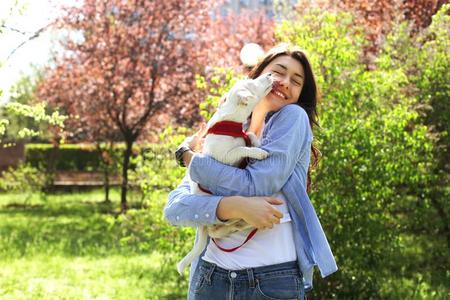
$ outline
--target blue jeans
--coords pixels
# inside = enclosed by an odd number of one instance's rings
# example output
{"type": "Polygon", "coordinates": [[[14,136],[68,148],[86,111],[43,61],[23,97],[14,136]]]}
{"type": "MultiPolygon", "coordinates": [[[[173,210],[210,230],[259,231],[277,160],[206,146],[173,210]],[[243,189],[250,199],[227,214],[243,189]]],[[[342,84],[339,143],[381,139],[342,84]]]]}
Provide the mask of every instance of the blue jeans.
{"type": "Polygon", "coordinates": [[[303,276],[296,261],[288,262],[274,265],[238,270],[228,270],[221,268],[214,264],[200,259],[189,289],[188,300],[258,300],[262,299],[267,300],[283,300],[287,299],[298,300],[303,300],[305,295],[303,283],[303,276]]]}

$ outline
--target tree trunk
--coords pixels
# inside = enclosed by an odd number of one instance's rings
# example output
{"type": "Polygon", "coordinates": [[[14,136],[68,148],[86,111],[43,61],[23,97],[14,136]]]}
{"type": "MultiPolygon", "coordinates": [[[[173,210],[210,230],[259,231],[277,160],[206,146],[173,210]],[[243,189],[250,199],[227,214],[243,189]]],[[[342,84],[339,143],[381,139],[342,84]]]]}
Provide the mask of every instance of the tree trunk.
{"type": "Polygon", "coordinates": [[[122,172],[122,176],[121,197],[121,213],[126,213],[127,209],[127,200],[126,200],[128,185],[128,171],[130,158],[132,151],[132,146],[134,141],[131,139],[127,139],[126,142],[126,148],[124,152],[123,165],[122,172]]]}
{"type": "Polygon", "coordinates": [[[109,170],[110,166],[105,164],[104,171],[104,183],[105,199],[105,203],[109,203],[110,202],[109,195],[110,184],[109,183],[109,170]]]}

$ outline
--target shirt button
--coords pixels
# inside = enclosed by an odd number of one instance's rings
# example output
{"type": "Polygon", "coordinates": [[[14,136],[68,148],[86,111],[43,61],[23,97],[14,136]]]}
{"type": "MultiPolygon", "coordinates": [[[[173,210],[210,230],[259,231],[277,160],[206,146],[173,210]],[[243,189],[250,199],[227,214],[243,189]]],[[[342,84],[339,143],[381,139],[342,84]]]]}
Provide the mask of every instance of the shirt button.
{"type": "Polygon", "coordinates": [[[234,272],[231,272],[230,274],[231,278],[236,278],[237,276],[238,275],[234,272]]]}
{"type": "Polygon", "coordinates": [[[176,219],[179,220],[181,218],[178,216],[176,216],[176,219]]]}
{"type": "Polygon", "coordinates": [[[194,216],[197,220],[198,218],[198,214],[195,214],[194,216]]]}
{"type": "Polygon", "coordinates": [[[207,213],[204,215],[208,218],[210,215],[207,213]]]}

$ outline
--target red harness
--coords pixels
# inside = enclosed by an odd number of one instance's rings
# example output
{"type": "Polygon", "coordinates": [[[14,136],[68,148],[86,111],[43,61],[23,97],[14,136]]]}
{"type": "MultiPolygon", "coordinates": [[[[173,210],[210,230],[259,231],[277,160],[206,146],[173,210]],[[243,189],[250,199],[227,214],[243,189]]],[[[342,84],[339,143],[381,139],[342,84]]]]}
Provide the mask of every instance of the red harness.
{"type": "MultiPolygon", "coordinates": [[[[222,121],[218,122],[208,129],[206,135],[211,134],[223,135],[236,137],[240,137],[244,138],[247,147],[253,146],[252,145],[251,141],[247,134],[243,131],[242,127],[242,123],[235,122],[231,121],[222,121]]],[[[241,247],[246,243],[254,236],[258,229],[255,229],[251,231],[245,240],[242,244],[236,247],[228,249],[222,247],[218,245],[214,238],[212,239],[216,246],[221,250],[225,252],[231,252],[235,251],[241,247]]],[[[238,168],[244,169],[247,165],[248,161],[247,159],[243,159],[238,168]]],[[[207,193],[212,194],[210,191],[198,185],[200,190],[207,193]]]]}
{"type": "Polygon", "coordinates": [[[246,143],[246,146],[250,147],[252,145],[250,139],[246,133],[244,132],[242,128],[243,124],[238,122],[228,121],[220,121],[215,124],[210,128],[208,130],[206,134],[206,135],[211,134],[224,135],[236,137],[243,137],[246,143]]]}

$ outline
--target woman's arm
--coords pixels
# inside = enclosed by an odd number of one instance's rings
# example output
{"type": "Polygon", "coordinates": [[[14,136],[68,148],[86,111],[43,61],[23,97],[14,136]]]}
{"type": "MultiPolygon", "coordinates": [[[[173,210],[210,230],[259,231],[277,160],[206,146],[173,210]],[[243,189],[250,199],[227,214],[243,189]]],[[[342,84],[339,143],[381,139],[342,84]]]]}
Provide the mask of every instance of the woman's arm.
{"type": "Polygon", "coordinates": [[[253,197],[229,196],[231,197],[193,195],[190,193],[189,180],[186,176],[178,187],[169,194],[168,201],[164,209],[164,215],[167,221],[175,226],[187,226],[194,227],[211,224],[219,224],[226,220],[238,218],[244,220],[257,228],[272,228],[274,223],[278,223],[283,214],[271,205],[280,205],[284,201],[271,197],[253,197]]]}
{"type": "Polygon", "coordinates": [[[269,152],[270,156],[262,161],[254,160],[244,169],[235,168],[221,163],[206,155],[200,154],[195,154],[190,161],[189,170],[191,178],[209,190],[215,195],[230,196],[234,195],[249,196],[271,196],[282,188],[292,173],[301,154],[309,150],[312,135],[307,114],[300,106],[291,104],[284,107],[271,118],[265,128],[261,148],[269,152]]]}
{"type": "Polygon", "coordinates": [[[185,176],[181,184],[174,190],[169,193],[167,202],[164,208],[164,216],[169,223],[175,226],[186,226],[195,227],[203,225],[222,223],[222,221],[218,219],[216,213],[219,202],[222,200],[223,196],[213,196],[215,195],[208,196],[191,194],[190,189],[190,182],[187,176],[185,176]]]}

